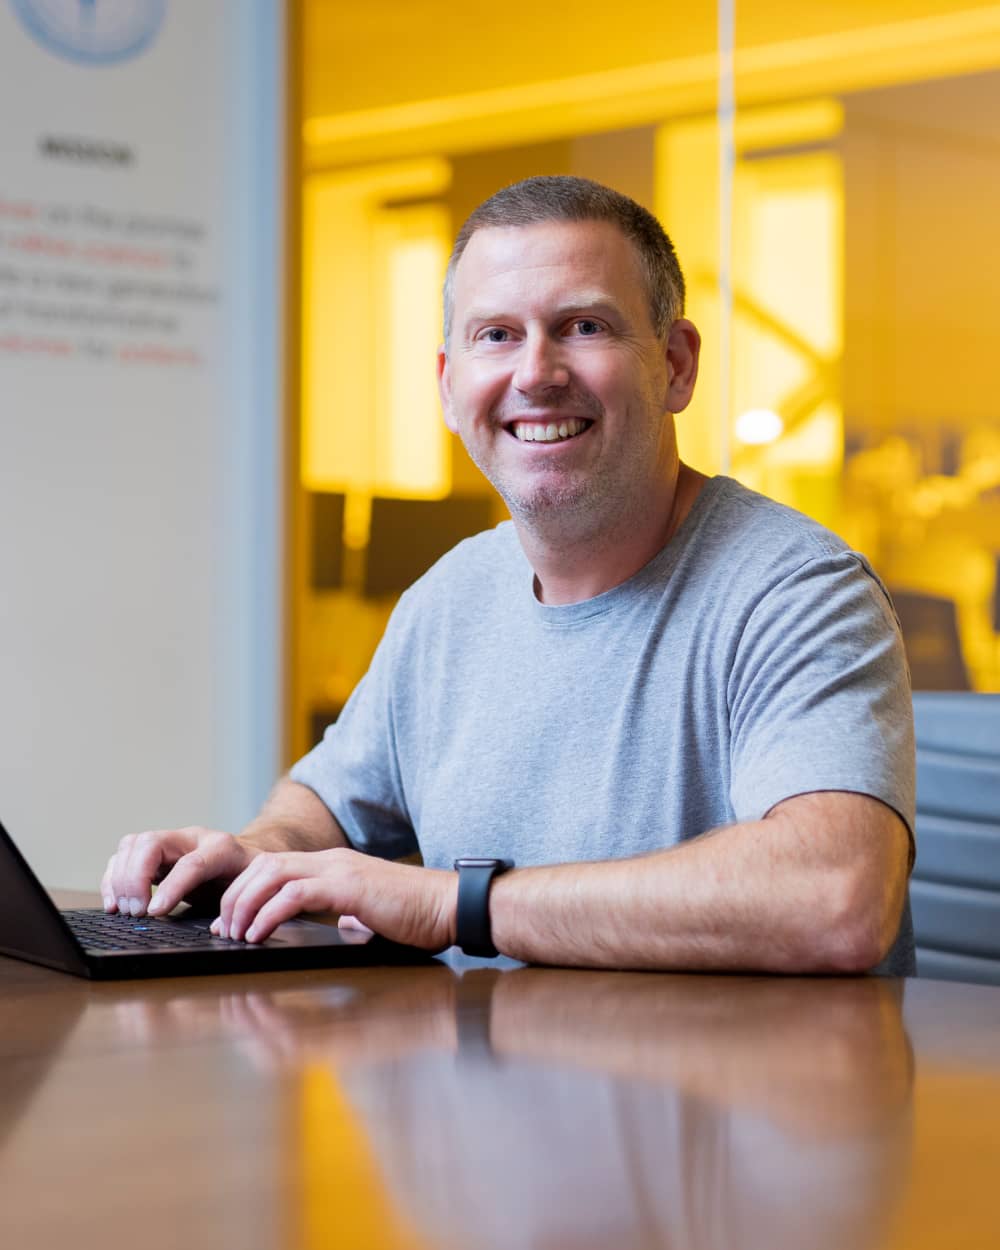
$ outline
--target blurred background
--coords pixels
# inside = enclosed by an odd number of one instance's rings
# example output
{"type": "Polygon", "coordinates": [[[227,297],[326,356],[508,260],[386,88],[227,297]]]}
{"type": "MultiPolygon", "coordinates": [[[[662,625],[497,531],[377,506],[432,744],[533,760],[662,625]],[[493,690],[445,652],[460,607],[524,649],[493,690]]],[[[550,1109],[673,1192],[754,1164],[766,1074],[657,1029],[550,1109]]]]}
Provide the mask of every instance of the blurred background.
{"type": "Polygon", "coordinates": [[[819,519],[866,554],[894,592],[916,689],[1000,690],[1000,431],[992,372],[1000,346],[1000,254],[994,236],[1000,195],[1000,5],[934,0],[842,0],[813,6],[752,0],[684,8],[643,0],[545,5],[525,17],[484,2],[300,0],[291,43],[302,138],[294,255],[300,264],[300,369],[293,406],[298,488],[290,596],[289,755],[308,749],[360,679],[398,593],[458,538],[503,518],[506,512],[441,422],[432,366],[440,331],[440,285],[451,239],[471,208],[502,184],[534,174],[574,173],[609,183],[655,211],[676,244],[690,291],[688,311],[705,338],[699,393],[678,421],[681,455],[704,472],[724,472],[819,519]]]}

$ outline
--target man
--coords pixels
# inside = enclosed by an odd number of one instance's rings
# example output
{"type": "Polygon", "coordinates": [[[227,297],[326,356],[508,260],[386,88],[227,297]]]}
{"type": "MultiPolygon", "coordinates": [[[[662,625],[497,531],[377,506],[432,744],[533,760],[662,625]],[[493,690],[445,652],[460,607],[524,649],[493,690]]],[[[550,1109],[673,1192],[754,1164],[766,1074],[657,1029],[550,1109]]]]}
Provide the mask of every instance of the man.
{"type": "Polygon", "coordinates": [[[256,942],[300,910],[331,909],[396,940],[436,950],[455,943],[528,961],[611,967],[829,972],[914,970],[906,889],[913,816],[913,747],[909,689],[898,628],[884,589],[864,560],[820,526],[723,478],[709,479],[679,461],[673,424],[696,385],[700,339],[683,314],[684,283],[671,244],[651,215],[623,196],[580,178],[533,178],[497,193],[477,209],[458,235],[445,286],[445,340],[437,364],[445,419],[508,505],[513,521],[461,544],[402,597],[367,675],[324,740],[280,781],[258,817],[240,836],[197,828],[129,835],[112,858],[102,884],[106,907],[142,914],[159,879],[149,912],[163,914],[206,880],[225,884],[216,932],[256,942]],[[514,861],[515,868],[463,869],[462,923],[455,860],[463,855],[514,861]],[[424,867],[391,862],[419,849],[424,867]]]}

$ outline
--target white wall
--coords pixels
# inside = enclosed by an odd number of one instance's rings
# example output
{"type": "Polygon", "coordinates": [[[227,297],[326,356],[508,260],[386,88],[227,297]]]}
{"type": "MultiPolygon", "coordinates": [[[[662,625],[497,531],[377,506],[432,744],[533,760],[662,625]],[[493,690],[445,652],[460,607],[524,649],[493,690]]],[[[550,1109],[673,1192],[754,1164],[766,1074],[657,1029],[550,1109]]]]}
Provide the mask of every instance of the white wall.
{"type": "MultiPolygon", "coordinates": [[[[27,0],[0,0],[0,494],[0,818],[48,885],[92,887],[117,839],[127,831],[196,822],[234,829],[251,815],[276,775],[280,754],[280,306],[284,21],[281,0],[169,0],[153,41],[137,55],[109,64],[82,63],[53,50],[23,23],[27,0]],[[124,150],[132,156],[122,164],[99,155],[124,150]],[[148,288],[125,295],[120,280],[148,288]]],[[[64,0],[67,23],[82,11],[142,10],[144,1],[101,8],[64,0]]]]}

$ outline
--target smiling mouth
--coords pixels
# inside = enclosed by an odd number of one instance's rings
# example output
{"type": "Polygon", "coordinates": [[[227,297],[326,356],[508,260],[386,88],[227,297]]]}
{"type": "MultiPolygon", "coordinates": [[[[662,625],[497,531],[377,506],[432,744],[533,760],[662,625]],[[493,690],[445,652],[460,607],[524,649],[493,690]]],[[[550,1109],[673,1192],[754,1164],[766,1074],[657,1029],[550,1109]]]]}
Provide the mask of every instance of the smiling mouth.
{"type": "Polygon", "coordinates": [[[543,422],[517,421],[508,426],[508,433],[522,442],[553,443],[568,441],[586,431],[593,424],[593,420],[572,418],[558,422],[543,422]]]}

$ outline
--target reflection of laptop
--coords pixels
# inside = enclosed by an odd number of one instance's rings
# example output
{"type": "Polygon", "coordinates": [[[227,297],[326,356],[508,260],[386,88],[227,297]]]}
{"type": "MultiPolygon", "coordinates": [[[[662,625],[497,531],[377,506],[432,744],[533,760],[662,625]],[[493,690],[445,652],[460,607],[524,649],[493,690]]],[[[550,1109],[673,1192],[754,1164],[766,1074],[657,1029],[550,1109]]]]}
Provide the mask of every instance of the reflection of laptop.
{"type": "Polygon", "coordinates": [[[428,960],[427,953],[354,931],[298,919],[281,924],[268,941],[255,945],[214,938],[208,931],[210,918],[191,914],[169,919],[109,916],[99,909],[59,911],[39,882],[0,823],[0,953],[93,979],[114,979],[417,962],[428,960]]]}

